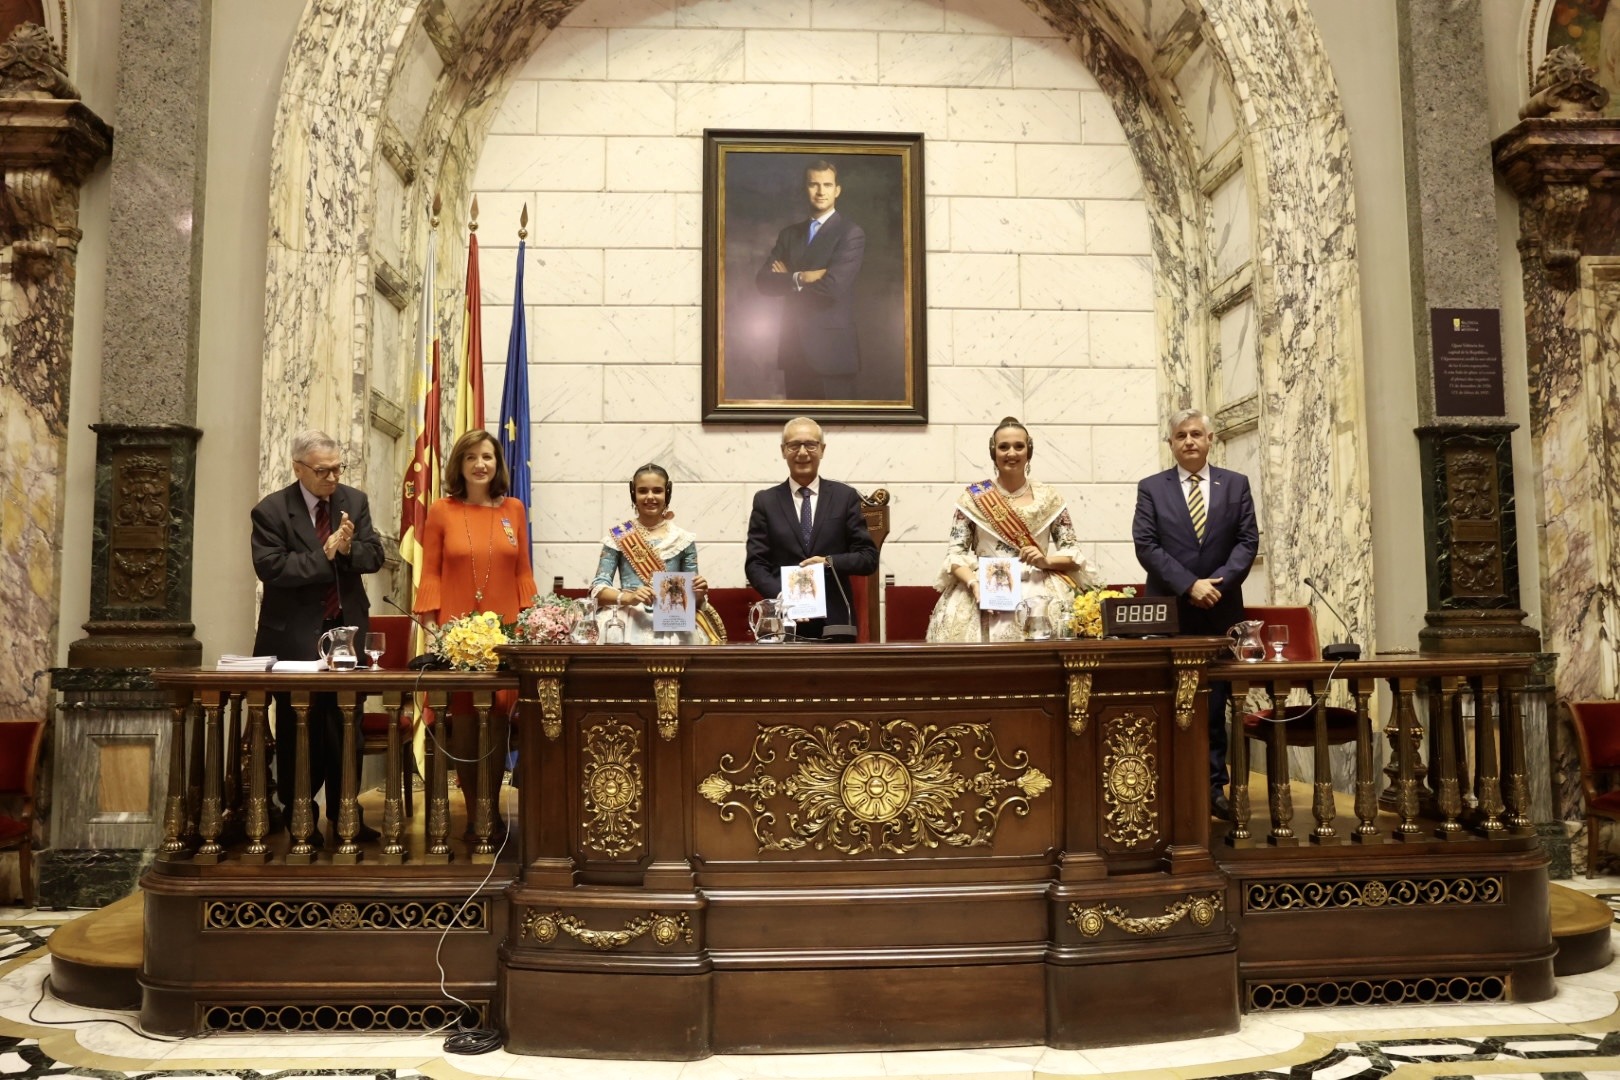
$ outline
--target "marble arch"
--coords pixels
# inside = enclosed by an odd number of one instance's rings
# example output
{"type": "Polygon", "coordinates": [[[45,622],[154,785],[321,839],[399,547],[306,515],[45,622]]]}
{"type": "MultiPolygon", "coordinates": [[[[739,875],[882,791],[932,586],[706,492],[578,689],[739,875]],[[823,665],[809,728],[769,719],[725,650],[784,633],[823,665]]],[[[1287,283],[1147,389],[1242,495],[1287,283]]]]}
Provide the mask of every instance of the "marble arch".
{"type": "MultiPolygon", "coordinates": [[[[1209,397],[1212,315],[1207,194],[1219,180],[1193,149],[1193,125],[1174,84],[1174,74],[1198,48],[1209,48],[1236,106],[1241,167],[1247,170],[1256,233],[1250,280],[1259,329],[1259,392],[1252,404],[1267,499],[1262,529],[1286,542],[1269,544],[1275,600],[1299,602],[1301,576],[1332,565],[1359,635],[1371,638],[1371,542],[1353,201],[1348,137],[1334,79],[1305,0],[1046,0],[1029,4],[1065,35],[1114,103],[1144,175],[1154,243],[1161,407],[1209,397]]],[[[411,318],[382,311],[414,296],[427,238],[419,211],[381,205],[379,172],[393,170],[418,208],[428,190],[444,196],[438,264],[457,266],[469,184],[484,138],[508,82],[553,27],[585,0],[309,0],[284,76],[273,141],[260,476],[279,478],[287,435],[307,418],[362,446],[370,436],[373,383],[382,367],[410,354],[411,318]],[[430,88],[408,75],[410,53],[428,47],[438,53],[444,68],[430,88]],[[381,237],[399,228],[397,265],[378,254],[381,237]]],[[[395,463],[374,463],[364,481],[379,493],[394,481],[395,463]]],[[[442,290],[447,335],[459,305],[458,286],[442,290]]]]}

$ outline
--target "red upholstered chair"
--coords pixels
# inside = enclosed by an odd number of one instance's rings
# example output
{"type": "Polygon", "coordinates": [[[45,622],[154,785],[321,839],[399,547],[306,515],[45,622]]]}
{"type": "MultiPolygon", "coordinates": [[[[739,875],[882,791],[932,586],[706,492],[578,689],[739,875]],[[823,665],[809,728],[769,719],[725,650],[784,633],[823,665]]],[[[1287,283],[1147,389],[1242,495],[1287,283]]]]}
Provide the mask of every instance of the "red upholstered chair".
{"type": "MultiPolygon", "coordinates": [[[[385,650],[379,660],[382,669],[388,671],[405,671],[414,653],[412,646],[413,622],[405,615],[390,616],[379,615],[369,619],[371,631],[385,634],[385,650]]],[[[365,712],[362,717],[363,755],[386,753],[388,728],[395,718],[387,712],[365,712]]],[[[402,712],[399,722],[405,751],[406,771],[403,795],[407,817],[414,815],[413,782],[415,764],[409,746],[412,710],[408,708],[402,712]]],[[[425,722],[432,723],[430,713],[425,722]]]]}
{"type": "MultiPolygon", "coordinates": [[[[1289,640],[1283,651],[1284,660],[1320,660],[1320,648],[1310,608],[1303,606],[1266,606],[1250,605],[1245,608],[1247,618],[1261,621],[1268,625],[1280,624],[1289,627],[1289,640]]],[[[1310,704],[1285,706],[1284,721],[1288,746],[1314,746],[1314,716],[1298,724],[1291,721],[1306,718],[1313,711],[1310,704]]],[[[1357,716],[1354,710],[1335,706],[1326,706],[1328,743],[1333,744],[1355,741],[1357,735],[1357,716]]],[[[1271,725],[1274,708],[1242,714],[1244,729],[1248,737],[1265,742],[1271,725]]],[[[1265,665],[1264,660],[1256,665],[1255,678],[1263,678],[1265,665]]]]}
{"type": "Polygon", "coordinates": [[[886,575],[884,592],[886,609],[883,640],[890,642],[925,641],[929,619],[941,595],[932,585],[914,586],[901,586],[893,583],[893,575],[886,575]]]}
{"type": "Polygon", "coordinates": [[[1577,737],[1580,758],[1582,791],[1588,836],[1587,877],[1593,877],[1602,849],[1601,841],[1601,821],[1620,821],[1620,790],[1608,790],[1615,776],[1620,774],[1620,701],[1568,701],[1567,705],[1577,737]]]}
{"type": "Polygon", "coordinates": [[[14,850],[18,852],[21,901],[26,907],[34,904],[32,870],[32,832],[34,813],[35,777],[45,723],[40,720],[0,721],[0,796],[20,801],[19,816],[13,817],[0,811],[0,851],[14,850]]]}

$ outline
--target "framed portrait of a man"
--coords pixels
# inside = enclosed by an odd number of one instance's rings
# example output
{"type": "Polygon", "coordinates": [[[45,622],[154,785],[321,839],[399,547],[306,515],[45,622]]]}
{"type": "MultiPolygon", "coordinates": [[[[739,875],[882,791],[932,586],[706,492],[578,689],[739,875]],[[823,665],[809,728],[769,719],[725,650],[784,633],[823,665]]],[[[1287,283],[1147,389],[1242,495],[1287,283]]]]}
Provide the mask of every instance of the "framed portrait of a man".
{"type": "Polygon", "coordinates": [[[850,423],[927,423],[922,134],[706,130],[704,153],[703,421],[708,422],[781,421],[810,411],[821,419],[850,423]]]}

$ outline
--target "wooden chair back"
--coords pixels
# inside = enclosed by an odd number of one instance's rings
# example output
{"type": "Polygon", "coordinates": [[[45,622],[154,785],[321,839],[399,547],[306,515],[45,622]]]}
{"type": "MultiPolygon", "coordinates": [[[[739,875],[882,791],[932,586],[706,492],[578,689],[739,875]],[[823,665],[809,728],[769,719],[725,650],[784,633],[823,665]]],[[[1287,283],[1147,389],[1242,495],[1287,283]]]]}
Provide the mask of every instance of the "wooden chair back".
{"type": "Polygon", "coordinates": [[[0,850],[17,850],[19,859],[19,879],[22,904],[32,907],[35,901],[32,868],[32,837],[38,761],[45,725],[41,719],[0,721],[0,796],[18,802],[20,806],[17,816],[0,813],[0,850]]]}
{"type": "Polygon", "coordinates": [[[1594,876],[1602,852],[1601,821],[1620,821],[1620,790],[1610,790],[1614,777],[1620,774],[1620,701],[1566,701],[1566,705],[1576,734],[1580,760],[1581,784],[1588,838],[1587,877],[1594,876]]]}

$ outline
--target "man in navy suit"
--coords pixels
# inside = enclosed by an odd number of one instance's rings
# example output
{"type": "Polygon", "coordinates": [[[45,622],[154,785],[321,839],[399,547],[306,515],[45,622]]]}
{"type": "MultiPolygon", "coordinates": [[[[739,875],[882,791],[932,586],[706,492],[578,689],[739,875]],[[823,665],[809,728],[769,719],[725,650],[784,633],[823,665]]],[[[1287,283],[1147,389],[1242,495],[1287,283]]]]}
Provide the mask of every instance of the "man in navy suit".
{"type": "MultiPolygon", "coordinates": [[[[252,511],[251,560],[263,590],[253,654],[295,660],[318,658],[317,643],[324,631],[340,626],[358,626],[356,648],[362,648],[369,625],[369,605],[361,575],[378,571],[384,563],[383,547],[372,525],[366,494],[338,482],[344,466],[337,442],[323,432],[310,430],[293,437],[291,450],[296,482],[265,497],[252,511]]],[[[312,799],[325,785],[327,816],[337,821],[342,764],[342,715],[334,694],[312,694],[308,715],[310,792],[312,799]]],[[[290,724],[290,696],[276,694],[278,791],[283,807],[291,809],[295,771],[295,744],[290,724]]],[[[377,834],[362,823],[359,839],[373,839],[377,834]]]]}
{"type": "Polygon", "coordinates": [[[750,517],[744,571],[751,586],[764,597],[775,598],[782,592],[781,567],[826,564],[829,579],[826,600],[828,618],[797,623],[799,637],[821,638],[825,625],[854,624],[848,601],[850,576],[872,574],[877,568],[878,554],[862,516],[860,495],[850,486],[819,477],[819,467],[826,447],[817,422],[800,416],[784,426],[781,449],[791,475],[788,481],[755,493],[750,517]]]}
{"type": "MultiPolygon", "coordinates": [[[[1181,633],[1218,636],[1244,617],[1242,588],[1258,549],[1258,528],[1248,479],[1243,474],[1207,465],[1212,438],[1210,419],[1198,410],[1186,409],[1171,417],[1169,442],[1177,466],[1139,481],[1133,532],[1136,556],[1147,573],[1148,594],[1177,597],[1181,633]]],[[[1209,697],[1210,767],[1211,806],[1218,816],[1229,816],[1229,804],[1222,790],[1227,782],[1226,749],[1226,707],[1231,694],[1228,682],[1212,682],[1209,697]]]]}
{"type": "Polygon", "coordinates": [[[781,230],[767,262],[756,275],[756,286],[767,295],[784,297],[778,359],[785,376],[785,397],[791,401],[855,400],[860,359],[854,313],[854,286],[862,268],[866,240],[863,229],[835,209],[840,190],[835,164],[821,159],[805,169],[805,182],[811,217],[781,230]]]}

